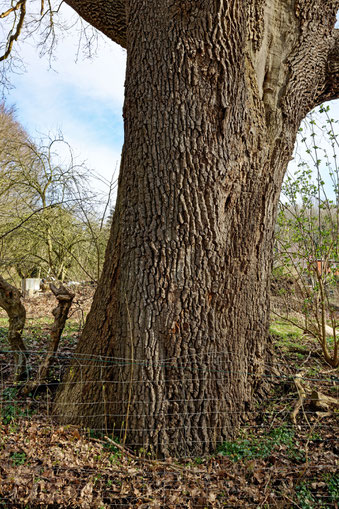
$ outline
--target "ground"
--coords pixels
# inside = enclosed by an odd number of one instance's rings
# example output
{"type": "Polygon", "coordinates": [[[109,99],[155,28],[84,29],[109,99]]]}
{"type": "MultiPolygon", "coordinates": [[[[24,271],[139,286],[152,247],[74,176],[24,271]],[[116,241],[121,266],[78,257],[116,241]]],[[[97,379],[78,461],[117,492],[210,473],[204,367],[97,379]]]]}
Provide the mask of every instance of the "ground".
{"type": "MultiPolygon", "coordinates": [[[[51,372],[48,386],[43,386],[26,397],[20,396],[20,388],[11,382],[12,361],[6,341],[6,318],[0,319],[0,508],[71,507],[96,508],[120,507],[159,508],[280,508],[295,507],[305,509],[338,508],[339,500],[338,450],[338,408],[318,405],[311,393],[323,394],[334,399],[339,395],[339,373],[325,364],[315,342],[302,336],[301,331],[280,319],[272,319],[271,332],[276,362],[274,366],[268,366],[257,407],[243,424],[236,440],[218,444],[214,453],[209,456],[197,458],[174,458],[162,461],[145,454],[143,450],[130,450],[123,445],[123,437],[107,436],[105,430],[86,430],[71,426],[62,426],[53,421],[50,411],[54,390],[63,374],[74,349],[81,326],[79,313],[69,320],[51,372]],[[295,409],[295,424],[290,416],[295,409]],[[303,389],[305,398],[301,398],[303,389]],[[300,408],[295,407],[301,401],[300,408]]],[[[29,362],[33,377],[48,342],[48,328],[52,319],[41,315],[51,308],[37,301],[29,304],[29,318],[24,340],[31,352],[29,362]]]]}

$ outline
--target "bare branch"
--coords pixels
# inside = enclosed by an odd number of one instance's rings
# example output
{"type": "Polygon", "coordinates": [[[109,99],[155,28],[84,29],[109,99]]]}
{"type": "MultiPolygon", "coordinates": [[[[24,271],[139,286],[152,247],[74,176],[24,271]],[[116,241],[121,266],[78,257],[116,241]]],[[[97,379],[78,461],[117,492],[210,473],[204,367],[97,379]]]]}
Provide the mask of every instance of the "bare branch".
{"type": "MultiPolygon", "coordinates": [[[[13,44],[17,41],[22,29],[26,13],[26,0],[23,0],[16,5],[21,8],[20,9],[20,14],[19,18],[14,34],[10,35],[8,40],[7,43],[7,47],[3,55],[0,56],[0,61],[2,61],[6,60],[9,56],[12,50],[13,44]]],[[[14,21],[14,25],[15,27],[15,23],[14,21]]]]}
{"type": "Polygon", "coordinates": [[[0,19],[7,17],[10,14],[20,8],[21,4],[26,0],[19,0],[14,6],[10,8],[6,11],[5,11],[1,14],[0,15],[0,19]]]}
{"type": "MultiPolygon", "coordinates": [[[[67,202],[63,201],[62,202],[52,203],[52,204],[41,207],[35,210],[18,224],[14,227],[7,231],[3,234],[0,236],[0,240],[1,240],[20,228],[27,222],[35,215],[47,209],[51,209],[63,204],[67,202]]],[[[72,202],[75,200],[67,200],[72,202]]]]}

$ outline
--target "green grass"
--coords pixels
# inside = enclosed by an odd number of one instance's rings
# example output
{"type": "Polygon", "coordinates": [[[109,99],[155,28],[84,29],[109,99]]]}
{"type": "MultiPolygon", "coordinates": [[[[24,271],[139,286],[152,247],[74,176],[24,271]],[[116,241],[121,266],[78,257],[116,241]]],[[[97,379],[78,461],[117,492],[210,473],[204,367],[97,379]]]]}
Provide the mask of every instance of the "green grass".
{"type": "Polygon", "coordinates": [[[329,495],[331,500],[334,502],[338,503],[339,501],[339,474],[325,474],[325,480],[327,483],[329,495]]]}
{"type": "Polygon", "coordinates": [[[304,451],[301,450],[299,445],[295,438],[295,434],[292,429],[281,426],[259,437],[249,434],[247,438],[243,438],[233,441],[226,441],[219,447],[217,451],[219,455],[227,456],[233,461],[258,459],[259,458],[265,459],[271,456],[275,450],[283,451],[284,450],[288,458],[303,462],[305,458],[304,451]]]}
{"type": "Polygon", "coordinates": [[[287,321],[280,319],[278,319],[271,322],[269,330],[270,330],[270,333],[286,341],[297,340],[301,339],[303,333],[301,329],[295,326],[287,321]]]}
{"type": "Polygon", "coordinates": [[[1,396],[2,401],[0,408],[0,423],[7,425],[15,423],[18,419],[32,415],[33,411],[26,408],[20,407],[18,399],[18,387],[8,387],[2,391],[1,396]]]}
{"type": "MultiPolygon", "coordinates": [[[[324,479],[327,485],[328,498],[326,501],[322,499],[326,497],[316,498],[316,493],[312,493],[310,487],[310,483],[303,482],[299,484],[296,488],[296,497],[298,505],[301,509],[328,509],[331,507],[338,507],[336,505],[339,501],[339,474],[325,474],[324,479]],[[327,500],[329,500],[331,504],[330,506],[327,500]]],[[[314,480],[317,482],[317,479],[314,480]]]]}
{"type": "Polygon", "coordinates": [[[0,322],[0,346],[2,346],[6,344],[7,342],[8,329],[8,325],[3,325],[1,321],[0,322]]]}
{"type": "Polygon", "coordinates": [[[26,463],[27,457],[25,452],[13,452],[10,457],[11,457],[12,462],[13,466],[17,466],[22,465],[26,463]]]}
{"type": "MultiPolygon", "coordinates": [[[[288,322],[282,319],[278,319],[271,322],[269,330],[271,334],[275,337],[275,344],[280,347],[286,350],[293,348],[305,350],[305,355],[309,349],[308,347],[302,344],[303,338],[303,331],[299,328],[288,322]]],[[[303,357],[303,352],[298,353],[303,357]]]]}
{"type": "MultiPolygon", "coordinates": [[[[43,350],[48,346],[50,338],[50,329],[53,322],[53,318],[47,317],[42,318],[28,318],[23,332],[23,340],[28,350],[43,350]]],[[[76,342],[79,331],[79,323],[74,320],[67,320],[61,339],[61,345],[65,343],[72,347],[76,342]]],[[[10,349],[7,338],[8,334],[8,318],[0,318],[0,348],[10,349]]]]}
{"type": "MultiPolygon", "coordinates": [[[[275,319],[271,321],[269,329],[274,338],[274,342],[275,346],[280,347],[284,352],[293,351],[296,358],[303,360],[305,356],[310,350],[317,349],[321,356],[321,349],[318,344],[317,339],[309,335],[305,335],[302,329],[283,319],[275,319]]],[[[333,352],[334,339],[333,336],[328,335],[326,338],[326,342],[330,352],[333,352]]]]}

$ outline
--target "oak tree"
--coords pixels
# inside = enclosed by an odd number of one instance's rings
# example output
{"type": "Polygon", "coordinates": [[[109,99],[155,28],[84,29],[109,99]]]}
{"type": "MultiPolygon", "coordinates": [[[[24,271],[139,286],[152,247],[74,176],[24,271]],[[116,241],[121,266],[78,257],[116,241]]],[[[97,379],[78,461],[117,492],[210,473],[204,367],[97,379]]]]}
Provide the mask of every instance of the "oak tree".
{"type": "MultiPolygon", "coordinates": [[[[91,361],[82,369],[72,365],[56,401],[56,413],[62,413],[69,422],[121,430],[129,442],[166,454],[199,453],[210,450],[237,427],[252,404],[264,371],[269,309],[268,296],[273,234],[280,189],[301,120],[314,106],[339,96],[339,38],[334,27],[339,0],[65,0],[81,17],[112,40],[127,49],[124,115],[125,138],[120,172],[118,196],[102,276],[77,351],[83,358],[101,355],[121,360],[106,365],[103,384],[102,365],[91,361]]],[[[18,24],[22,10],[29,0],[18,0],[18,24]]]]}

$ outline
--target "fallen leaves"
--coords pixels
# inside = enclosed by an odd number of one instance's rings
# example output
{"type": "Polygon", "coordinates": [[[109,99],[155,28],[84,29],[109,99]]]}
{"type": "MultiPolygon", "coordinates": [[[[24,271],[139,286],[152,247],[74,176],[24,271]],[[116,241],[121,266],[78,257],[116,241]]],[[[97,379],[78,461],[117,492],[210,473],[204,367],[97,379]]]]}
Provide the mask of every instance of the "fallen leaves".
{"type": "MultiPolygon", "coordinates": [[[[216,456],[208,458],[201,464],[186,460],[179,465],[171,461],[146,461],[126,455],[121,449],[112,462],[112,453],[104,442],[90,439],[73,426],[53,426],[49,420],[31,418],[31,420],[19,420],[14,426],[1,426],[0,431],[1,445],[0,468],[0,500],[4,500],[13,505],[25,504],[46,506],[55,503],[58,507],[105,508],[111,507],[150,508],[185,508],[257,507],[265,503],[270,507],[288,507],[287,501],[293,497],[303,466],[279,453],[271,458],[232,462],[228,457],[216,456]],[[25,464],[17,465],[10,459],[24,453],[25,464]]],[[[303,480],[309,479],[310,488],[325,494],[327,488],[326,475],[334,475],[337,468],[337,458],[334,452],[323,446],[322,442],[312,443],[311,459],[303,476],[303,480]]]]}

